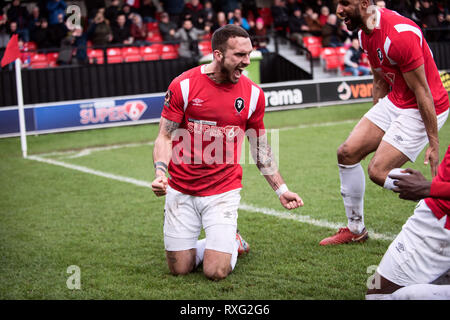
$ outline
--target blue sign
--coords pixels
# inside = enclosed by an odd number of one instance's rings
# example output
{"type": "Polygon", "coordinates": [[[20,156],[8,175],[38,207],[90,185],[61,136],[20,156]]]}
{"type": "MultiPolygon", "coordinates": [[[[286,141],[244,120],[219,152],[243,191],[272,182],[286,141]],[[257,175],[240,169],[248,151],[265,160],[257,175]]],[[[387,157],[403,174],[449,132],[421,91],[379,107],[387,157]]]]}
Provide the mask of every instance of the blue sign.
{"type": "MultiPolygon", "coordinates": [[[[52,131],[64,131],[65,128],[77,128],[82,129],[88,127],[97,127],[108,124],[109,125],[117,123],[134,123],[149,120],[155,120],[159,119],[162,111],[164,100],[164,95],[156,95],[148,97],[133,97],[104,99],[100,99],[96,101],[89,101],[71,102],[58,105],[44,106],[40,105],[25,109],[27,132],[52,131]]],[[[17,108],[11,109],[0,110],[0,135],[11,135],[19,132],[19,124],[17,108]]]]}

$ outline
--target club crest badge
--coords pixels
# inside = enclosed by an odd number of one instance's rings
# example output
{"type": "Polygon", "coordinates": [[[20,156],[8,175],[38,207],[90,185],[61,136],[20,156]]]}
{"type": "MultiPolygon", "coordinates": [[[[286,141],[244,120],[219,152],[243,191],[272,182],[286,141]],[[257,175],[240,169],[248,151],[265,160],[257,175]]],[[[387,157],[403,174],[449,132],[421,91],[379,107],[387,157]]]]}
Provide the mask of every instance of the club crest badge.
{"type": "Polygon", "coordinates": [[[170,106],[170,102],[172,95],[173,94],[171,90],[168,90],[166,93],[164,101],[164,105],[165,107],[169,107],[170,106]]]}
{"type": "Polygon", "coordinates": [[[243,99],[239,97],[235,100],[234,105],[235,109],[240,113],[245,107],[245,104],[243,99]]]}
{"type": "Polygon", "coordinates": [[[383,60],[383,56],[382,52],[380,48],[378,48],[377,51],[377,55],[381,63],[383,60]]]}

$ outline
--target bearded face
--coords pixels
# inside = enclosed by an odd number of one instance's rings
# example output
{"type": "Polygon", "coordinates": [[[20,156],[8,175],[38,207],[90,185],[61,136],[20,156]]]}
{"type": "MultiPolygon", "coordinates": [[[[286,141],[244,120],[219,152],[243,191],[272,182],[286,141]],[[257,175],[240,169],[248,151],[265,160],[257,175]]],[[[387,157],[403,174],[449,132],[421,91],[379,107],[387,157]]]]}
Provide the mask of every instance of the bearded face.
{"type": "Polygon", "coordinates": [[[343,19],[349,31],[355,31],[363,25],[363,21],[359,5],[359,1],[339,0],[336,12],[337,16],[341,19],[343,19]]]}
{"type": "Polygon", "coordinates": [[[242,75],[243,71],[250,63],[249,55],[252,50],[251,40],[247,38],[241,38],[238,37],[234,38],[229,38],[228,43],[227,49],[223,52],[222,57],[219,64],[222,78],[227,82],[237,83],[242,75]]]}

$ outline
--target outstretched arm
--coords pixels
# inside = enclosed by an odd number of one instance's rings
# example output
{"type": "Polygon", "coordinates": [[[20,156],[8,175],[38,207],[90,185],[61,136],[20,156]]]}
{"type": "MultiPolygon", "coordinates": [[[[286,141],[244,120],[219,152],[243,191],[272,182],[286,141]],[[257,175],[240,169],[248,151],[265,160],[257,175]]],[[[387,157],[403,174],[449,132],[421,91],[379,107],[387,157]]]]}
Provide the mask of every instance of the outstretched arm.
{"type": "Polygon", "coordinates": [[[161,117],[158,137],[156,138],[153,153],[153,159],[155,170],[155,177],[156,177],[152,183],[152,190],[156,196],[164,196],[166,193],[166,189],[168,184],[168,180],[166,174],[168,167],[172,154],[172,133],[179,127],[179,123],[177,123],[161,117]]]}
{"type": "Polygon", "coordinates": [[[262,173],[269,184],[279,197],[281,203],[285,208],[291,210],[303,206],[303,201],[296,193],[289,191],[278,169],[278,167],[267,140],[267,135],[265,134],[258,137],[249,137],[250,147],[253,159],[254,159],[259,170],[262,173]]]}

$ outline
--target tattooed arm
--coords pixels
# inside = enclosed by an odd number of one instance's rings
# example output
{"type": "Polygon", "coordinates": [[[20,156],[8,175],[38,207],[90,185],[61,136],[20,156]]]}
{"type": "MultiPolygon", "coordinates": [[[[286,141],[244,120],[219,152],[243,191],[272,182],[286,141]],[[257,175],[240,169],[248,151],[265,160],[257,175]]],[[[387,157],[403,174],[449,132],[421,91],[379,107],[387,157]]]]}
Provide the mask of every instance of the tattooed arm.
{"type": "Polygon", "coordinates": [[[252,156],[259,170],[264,176],[272,188],[279,196],[281,204],[287,209],[294,209],[303,205],[302,199],[295,193],[288,190],[284,181],[278,169],[278,167],[267,139],[267,135],[265,134],[258,137],[249,137],[249,140],[252,156]]]}
{"type": "Polygon", "coordinates": [[[156,137],[153,153],[153,158],[155,170],[155,175],[156,177],[152,184],[152,189],[156,196],[163,196],[166,194],[166,190],[168,183],[166,173],[172,154],[172,133],[179,127],[179,123],[174,122],[169,120],[162,117],[160,121],[159,132],[157,139],[156,137]]]}

